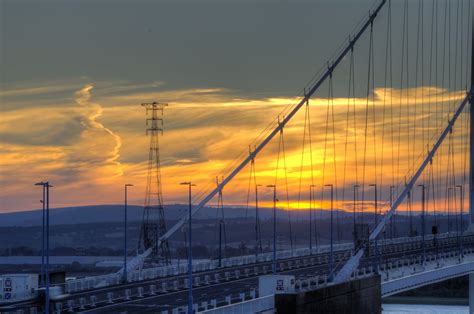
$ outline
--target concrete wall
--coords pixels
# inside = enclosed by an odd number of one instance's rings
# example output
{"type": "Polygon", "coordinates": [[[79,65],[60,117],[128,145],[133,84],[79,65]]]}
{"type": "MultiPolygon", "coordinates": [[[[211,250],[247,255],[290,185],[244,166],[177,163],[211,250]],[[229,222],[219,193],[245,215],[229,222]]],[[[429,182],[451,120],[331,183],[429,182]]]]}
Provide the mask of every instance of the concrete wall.
{"type": "Polygon", "coordinates": [[[356,280],[336,285],[333,285],[316,290],[275,295],[275,307],[278,314],[283,313],[316,313],[327,314],[338,313],[362,313],[366,314],[377,313],[381,313],[381,286],[380,275],[356,280]]]}

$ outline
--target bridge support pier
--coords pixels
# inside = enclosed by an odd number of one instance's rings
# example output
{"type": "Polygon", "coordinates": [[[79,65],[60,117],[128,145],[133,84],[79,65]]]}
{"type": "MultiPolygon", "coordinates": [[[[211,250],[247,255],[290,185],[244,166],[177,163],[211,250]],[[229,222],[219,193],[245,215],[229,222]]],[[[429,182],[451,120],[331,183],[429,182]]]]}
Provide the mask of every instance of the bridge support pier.
{"type": "Polygon", "coordinates": [[[376,275],[370,277],[349,281],[334,285],[327,286],[317,289],[305,290],[307,289],[291,292],[279,293],[275,294],[275,307],[277,313],[297,313],[333,314],[344,313],[354,314],[361,313],[381,313],[381,280],[380,275],[376,275]]]}

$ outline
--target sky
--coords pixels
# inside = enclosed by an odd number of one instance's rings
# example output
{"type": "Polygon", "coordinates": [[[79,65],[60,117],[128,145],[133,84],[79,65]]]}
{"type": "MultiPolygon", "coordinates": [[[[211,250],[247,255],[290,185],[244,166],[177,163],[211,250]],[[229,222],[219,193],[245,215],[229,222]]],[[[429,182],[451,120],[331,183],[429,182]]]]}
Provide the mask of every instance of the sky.
{"type": "MultiPolygon", "coordinates": [[[[182,203],[186,201],[186,191],[179,183],[186,180],[196,183],[196,200],[214,186],[216,176],[225,175],[235,162],[246,156],[266,127],[273,126],[297,100],[302,90],[327,63],[361,19],[367,17],[373,1],[161,1],[18,1],[0,0],[0,213],[38,208],[41,192],[33,183],[48,179],[52,186],[51,207],[122,203],[124,183],[135,184],[128,194],[131,204],[144,204],[149,139],[146,135],[146,115],[141,103],[156,101],[169,103],[164,112],[164,132],[160,139],[164,203],[182,203]]],[[[392,83],[387,85],[385,77],[387,10],[381,12],[374,25],[374,80],[367,95],[367,79],[369,36],[365,35],[355,47],[354,92],[348,100],[350,58],[346,57],[333,75],[333,98],[329,94],[329,84],[325,83],[310,102],[310,128],[303,108],[284,130],[285,155],[277,136],[255,161],[257,183],[263,186],[276,183],[281,207],[307,208],[309,204],[309,185],[318,185],[317,207],[328,208],[327,189],[320,195],[324,184],[337,184],[341,208],[347,209],[353,184],[361,182],[364,173],[364,185],[376,182],[382,187],[382,199],[387,199],[389,185],[403,185],[404,178],[439,132],[465,93],[468,46],[460,38],[468,38],[466,16],[456,12],[467,12],[467,0],[451,4],[451,46],[446,42],[443,56],[443,1],[439,7],[438,45],[430,49],[431,2],[425,1],[423,31],[417,34],[417,1],[409,4],[408,61],[401,62],[403,1],[392,1],[392,83]],[[365,173],[363,169],[364,126],[367,108],[368,129],[365,173]],[[397,169],[391,166],[398,155],[402,161],[397,169]],[[430,62],[430,51],[438,52],[435,62],[430,62]],[[408,67],[408,81],[400,72],[408,67]],[[459,20],[458,42],[454,20],[459,20]],[[311,131],[311,154],[309,148],[309,127],[311,131]],[[353,110],[347,115],[348,102],[353,110]]],[[[246,167],[224,190],[224,203],[244,206],[256,197],[248,191],[250,168],[246,167]]],[[[464,113],[453,137],[455,172],[458,184],[463,179],[466,119],[464,113]]],[[[271,206],[271,190],[260,187],[262,206],[271,206]]],[[[435,162],[434,170],[444,181],[446,170],[435,162]]],[[[443,153],[447,161],[448,147],[443,153]]]]}

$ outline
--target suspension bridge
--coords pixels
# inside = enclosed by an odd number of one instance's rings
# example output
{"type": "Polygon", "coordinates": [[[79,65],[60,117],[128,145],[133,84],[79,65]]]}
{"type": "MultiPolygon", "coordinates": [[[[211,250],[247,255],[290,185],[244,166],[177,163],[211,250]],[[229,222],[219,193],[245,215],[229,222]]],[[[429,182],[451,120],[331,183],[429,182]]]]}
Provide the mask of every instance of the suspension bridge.
{"type": "MultiPolygon", "coordinates": [[[[473,31],[474,8],[469,0],[446,1],[440,0],[398,1],[382,0],[376,2],[328,61],[271,123],[265,127],[241,154],[206,186],[200,184],[192,196],[191,182],[184,182],[189,186],[190,212],[159,236],[157,242],[145,248],[116,273],[67,281],[64,288],[65,298],[52,302],[54,312],[90,312],[144,311],[165,313],[196,312],[216,313],[272,311],[281,308],[284,294],[296,294],[305,298],[323,289],[336,293],[330,287],[350,287],[351,282],[372,282],[380,305],[381,298],[467,274],[474,283],[474,190],[474,128],[471,123],[474,113],[470,108],[474,94],[473,31]],[[150,267],[147,262],[154,250],[186,226],[191,247],[192,217],[203,208],[217,203],[219,257],[183,265],[170,264],[150,267]],[[241,256],[226,256],[225,243],[234,236],[226,231],[225,207],[242,205],[254,221],[252,254],[241,256]],[[295,215],[293,209],[306,209],[310,215],[306,243],[296,243],[294,233],[295,215]],[[293,280],[284,290],[264,293],[259,286],[259,278],[266,275],[287,276],[293,280]],[[263,234],[261,224],[261,210],[272,209],[272,233],[263,234]],[[277,228],[277,212],[287,215],[288,234],[283,235],[277,228]],[[350,225],[350,239],[340,235],[350,225]],[[288,242],[278,248],[277,237],[288,242]],[[324,221],[330,228],[321,228],[324,221]],[[226,204],[227,196],[233,203],[226,204]]],[[[315,305],[291,304],[302,312],[319,306],[315,305]]],[[[471,283],[469,295],[470,309],[474,312],[474,288],[471,283]]]]}

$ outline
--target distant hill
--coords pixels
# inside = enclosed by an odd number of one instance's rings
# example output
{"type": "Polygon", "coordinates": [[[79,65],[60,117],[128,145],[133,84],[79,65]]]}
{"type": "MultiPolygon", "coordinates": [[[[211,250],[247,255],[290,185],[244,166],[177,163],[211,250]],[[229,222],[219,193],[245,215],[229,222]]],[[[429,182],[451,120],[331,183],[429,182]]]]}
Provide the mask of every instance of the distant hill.
{"type": "MultiPolygon", "coordinates": [[[[50,223],[53,225],[70,224],[104,222],[119,222],[123,221],[123,205],[96,205],[75,207],[57,208],[50,209],[50,223]]],[[[36,210],[8,213],[0,214],[0,226],[29,226],[40,225],[42,221],[42,210],[36,210]]],[[[187,206],[183,205],[170,205],[165,207],[165,216],[167,220],[175,220],[181,218],[185,213],[187,206]]],[[[143,206],[128,205],[128,218],[130,222],[135,221],[141,221],[143,213],[143,206]]],[[[205,208],[197,214],[196,218],[199,219],[215,217],[216,209],[210,208],[205,208]]],[[[240,213],[237,213],[233,210],[229,212],[229,216],[244,216],[240,213]]]]}
{"type": "MultiPolygon", "coordinates": [[[[119,222],[123,221],[123,205],[96,205],[75,207],[57,208],[50,209],[50,225],[56,225],[107,222],[119,222]]],[[[42,213],[40,209],[34,210],[0,214],[0,227],[13,226],[32,226],[41,225],[42,219],[42,213]]],[[[247,209],[238,207],[226,207],[224,210],[226,218],[250,218],[255,216],[255,209],[251,208],[247,209]]],[[[187,212],[187,205],[175,204],[165,206],[165,216],[167,220],[176,220],[182,218],[187,212]]],[[[130,222],[142,220],[143,210],[143,206],[128,205],[128,218],[130,222]]],[[[193,218],[196,219],[211,219],[216,218],[217,208],[205,207],[198,212],[193,218]]],[[[292,219],[309,219],[309,211],[305,210],[291,211],[292,219]]],[[[268,208],[260,208],[260,215],[261,219],[268,219],[272,217],[272,209],[268,208]]],[[[280,219],[287,219],[288,215],[288,211],[278,210],[276,215],[280,219]]],[[[321,212],[315,209],[314,214],[324,218],[328,217],[329,213],[325,211],[321,212]]],[[[348,213],[342,213],[341,216],[348,213]]]]}

